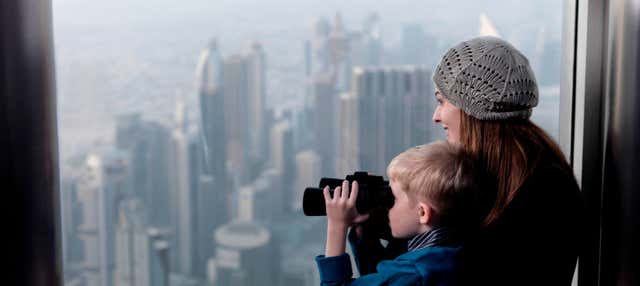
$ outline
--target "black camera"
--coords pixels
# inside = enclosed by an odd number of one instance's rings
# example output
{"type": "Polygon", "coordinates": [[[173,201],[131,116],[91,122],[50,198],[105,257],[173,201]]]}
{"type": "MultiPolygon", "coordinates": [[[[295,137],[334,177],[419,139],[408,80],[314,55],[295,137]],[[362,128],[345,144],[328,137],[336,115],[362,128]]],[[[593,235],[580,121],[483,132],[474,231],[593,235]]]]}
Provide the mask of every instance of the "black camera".
{"type": "MultiPolygon", "coordinates": [[[[359,192],[356,201],[356,208],[359,214],[365,214],[370,212],[375,209],[381,209],[388,210],[394,205],[394,197],[388,182],[384,180],[382,176],[371,175],[366,172],[354,172],[354,175],[349,175],[345,178],[349,183],[350,189],[352,181],[357,181],[359,185],[359,192]]],[[[332,197],[335,188],[341,186],[344,180],[333,178],[322,178],[317,188],[315,187],[309,187],[305,189],[303,199],[303,211],[306,216],[326,216],[326,207],[323,192],[324,186],[329,186],[332,197]]]]}

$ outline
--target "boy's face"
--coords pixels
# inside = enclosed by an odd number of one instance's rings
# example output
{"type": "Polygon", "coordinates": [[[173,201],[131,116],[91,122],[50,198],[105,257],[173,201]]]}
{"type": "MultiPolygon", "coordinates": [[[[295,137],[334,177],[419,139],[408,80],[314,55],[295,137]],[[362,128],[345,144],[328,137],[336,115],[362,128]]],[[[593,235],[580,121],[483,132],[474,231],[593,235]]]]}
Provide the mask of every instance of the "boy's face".
{"type": "Polygon", "coordinates": [[[392,234],[394,238],[410,238],[424,231],[424,225],[420,224],[419,206],[417,201],[413,199],[402,189],[401,184],[391,178],[390,184],[395,200],[393,207],[389,211],[389,221],[392,234]]]}

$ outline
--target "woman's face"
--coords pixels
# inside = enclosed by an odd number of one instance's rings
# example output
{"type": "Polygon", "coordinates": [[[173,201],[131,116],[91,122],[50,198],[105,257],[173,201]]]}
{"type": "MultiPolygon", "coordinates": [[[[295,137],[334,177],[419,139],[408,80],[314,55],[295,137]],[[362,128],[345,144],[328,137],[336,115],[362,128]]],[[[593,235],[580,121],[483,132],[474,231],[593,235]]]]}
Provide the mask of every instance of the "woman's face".
{"type": "Polygon", "coordinates": [[[433,119],[434,123],[438,123],[442,125],[446,132],[447,141],[451,143],[459,143],[460,139],[460,114],[461,110],[452,104],[443,97],[438,89],[436,89],[435,95],[438,101],[438,105],[435,110],[433,115],[433,119]]]}

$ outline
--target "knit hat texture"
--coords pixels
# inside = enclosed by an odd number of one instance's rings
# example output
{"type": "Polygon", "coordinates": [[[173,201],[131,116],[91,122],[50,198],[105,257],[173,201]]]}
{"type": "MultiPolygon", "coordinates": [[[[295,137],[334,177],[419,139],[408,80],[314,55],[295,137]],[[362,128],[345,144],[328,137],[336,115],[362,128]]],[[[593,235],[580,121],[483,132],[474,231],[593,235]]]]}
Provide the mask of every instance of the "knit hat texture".
{"type": "Polygon", "coordinates": [[[515,118],[530,118],[533,108],[538,104],[538,90],[536,80],[526,57],[506,41],[496,37],[484,36],[465,41],[453,47],[446,53],[437,67],[432,79],[443,97],[469,115],[481,120],[495,120],[515,118]]]}

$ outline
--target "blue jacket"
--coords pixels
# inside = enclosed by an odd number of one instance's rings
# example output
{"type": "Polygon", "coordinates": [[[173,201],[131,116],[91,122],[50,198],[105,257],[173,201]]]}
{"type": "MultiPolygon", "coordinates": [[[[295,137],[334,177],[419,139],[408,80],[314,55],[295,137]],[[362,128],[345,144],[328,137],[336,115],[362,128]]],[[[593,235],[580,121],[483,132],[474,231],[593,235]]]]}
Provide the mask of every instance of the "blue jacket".
{"type": "Polygon", "coordinates": [[[321,285],[417,285],[434,286],[455,285],[456,272],[459,268],[458,255],[460,251],[460,247],[454,247],[432,246],[400,255],[396,259],[383,261],[378,264],[376,273],[365,275],[357,279],[352,278],[352,269],[349,255],[345,253],[339,256],[327,257],[320,255],[315,258],[319,270],[321,285]]]}

